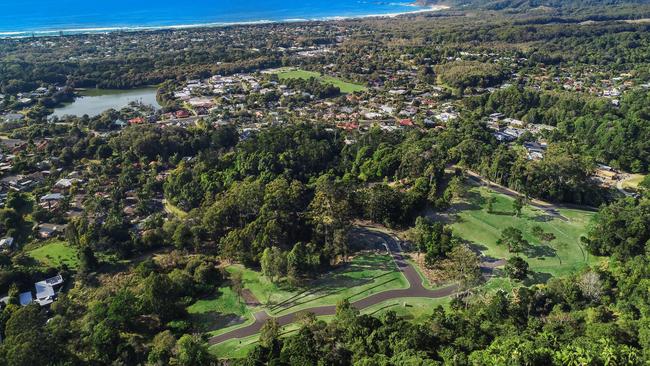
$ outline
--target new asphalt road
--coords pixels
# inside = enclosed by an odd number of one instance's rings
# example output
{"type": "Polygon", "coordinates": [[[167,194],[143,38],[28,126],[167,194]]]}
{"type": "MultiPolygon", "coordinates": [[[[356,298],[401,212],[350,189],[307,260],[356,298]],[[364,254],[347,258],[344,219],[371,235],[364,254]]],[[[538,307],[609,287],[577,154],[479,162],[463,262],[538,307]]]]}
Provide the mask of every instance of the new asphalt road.
{"type": "MultiPolygon", "coordinates": [[[[400,242],[388,234],[373,230],[363,229],[365,235],[373,235],[382,239],[387,249],[392,256],[397,267],[403,274],[411,287],[404,289],[391,290],[377,293],[351,303],[354,307],[361,310],[384,301],[401,298],[439,298],[448,296],[454,293],[458,287],[453,285],[433,290],[425,288],[422,284],[422,279],[414,267],[403,257],[400,242]]],[[[257,334],[267,320],[272,317],[265,311],[261,311],[254,314],[255,321],[250,325],[213,337],[209,340],[209,344],[217,344],[231,339],[248,337],[257,334]]],[[[294,322],[299,314],[307,312],[313,313],[317,316],[334,315],[336,310],[334,305],[322,306],[305,309],[277,317],[275,318],[281,326],[294,322]]],[[[503,260],[484,264],[482,266],[488,269],[504,264],[503,260]]]]}

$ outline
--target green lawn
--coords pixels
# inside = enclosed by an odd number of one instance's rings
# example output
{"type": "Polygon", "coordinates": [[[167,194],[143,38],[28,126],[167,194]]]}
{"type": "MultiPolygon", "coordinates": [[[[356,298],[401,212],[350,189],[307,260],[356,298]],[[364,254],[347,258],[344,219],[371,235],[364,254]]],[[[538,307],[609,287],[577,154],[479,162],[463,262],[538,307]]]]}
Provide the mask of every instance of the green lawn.
{"type": "Polygon", "coordinates": [[[208,333],[213,336],[223,333],[236,328],[241,327],[253,322],[254,318],[246,306],[236,295],[230,287],[225,286],[218,289],[217,294],[211,298],[198,300],[187,308],[191,320],[196,330],[208,333]]]}
{"type": "Polygon", "coordinates": [[[28,255],[47,266],[54,267],[58,267],[64,264],[73,269],[78,267],[78,250],[61,241],[50,241],[36,248],[27,251],[28,255]]]}
{"type": "Polygon", "coordinates": [[[326,84],[331,84],[339,88],[342,93],[350,93],[364,91],[368,89],[365,86],[348,82],[337,78],[321,74],[317,72],[303,70],[301,69],[292,69],[290,68],[283,71],[279,71],[277,74],[280,80],[289,79],[304,79],[315,78],[326,84]]]}
{"type": "Polygon", "coordinates": [[[228,272],[240,272],[244,283],[244,287],[250,290],[267,311],[271,314],[277,316],[316,306],[329,305],[334,305],[340,300],[346,298],[352,302],[382,291],[409,287],[407,281],[397,269],[391,257],[386,254],[365,253],[354,257],[347,265],[328,273],[323,274],[316,280],[312,281],[297,289],[272,283],[258,272],[238,265],[228,267],[228,272]]]}
{"type": "Polygon", "coordinates": [[[252,336],[240,339],[234,339],[218,344],[210,346],[209,348],[209,352],[220,359],[238,359],[245,358],[250,351],[256,346],[259,341],[259,335],[252,336]]]}
{"type": "Polygon", "coordinates": [[[369,307],[361,311],[362,314],[369,314],[374,316],[378,316],[388,311],[393,311],[399,316],[416,321],[420,321],[423,320],[432,314],[434,309],[440,306],[447,307],[451,300],[451,297],[445,297],[443,298],[437,298],[433,299],[429,298],[413,298],[393,299],[382,302],[369,307]]]}
{"type": "Polygon", "coordinates": [[[599,259],[589,255],[582,247],[580,243],[580,236],[584,234],[587,226],[594,214],[591,212],[567,209],[560,210],[561,214],[566,217],[568,221],[550,217],[543,212],[528,206],[523,209],[521,217],[517,217],[512,214],[512,198],[481,187],[470,189],[467,199],[454,205],[454,209],[458,214],[458,219],[452,226],[454,233],[477,247],[486,255],[496,258],[507,258],[511,256],[506,247],[497,245],[497,241],[500,237],[502,230],[510,226],[520,229],[532,247],[521,256],[527,260],[533,270],[545,276],[560,276],[575,272],[590,264],[596,263],[599,259]],[[547,246],[531,234],[531,229],[537,224],[546,232],[553,233],[557,238],[547,246]],[[486,203],[489,196],[495,196],[494,213],[487,213],[486,203]]]}

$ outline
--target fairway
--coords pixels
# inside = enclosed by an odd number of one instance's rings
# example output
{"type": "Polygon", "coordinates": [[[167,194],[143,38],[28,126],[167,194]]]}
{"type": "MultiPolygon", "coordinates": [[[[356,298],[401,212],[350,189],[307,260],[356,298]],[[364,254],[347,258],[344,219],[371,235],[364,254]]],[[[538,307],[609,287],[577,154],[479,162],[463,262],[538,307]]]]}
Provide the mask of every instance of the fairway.
{"type": "Polygon", "coordinates": [[[309,71],[298,69],[289,69],[277,72],[277,73],[280,80],[289,79],[306,79],[315,78],[325,84],[331,84],[339,88],[342,93],[346,94],[348,93],[359,92],[367,90],[365,86],[348,82],[337,78],[321,74],[317,72],[309,71]]]}
{"type": "Polygon", "coordinates": [[[568,220],[564,221],[559,218],[550,216],[541,211],[528,206],[523,209],[521,217],[516,217],[513,213],[512,198],[495,192],[482,187],[469,189],[468,198],[461,202],[457,202],[453,208],[457,213],[458,219],[452,226],[454,233],[482,251],[485,255],[496,258],[508,258],[512,255],[505,246],[497,245],[497,241],[500,237],[502,230],[508,227],[514,227],[522,231],[524,238],[532,245],[521,255],[529,264],[532,270],[546,276],[558,276],[573,273],[597,261],[599,259],[589,255],[581,246],[580,237],[585,234],[587,226],[594,214],[590,212],[570,209],[560,209],[560,213],[568,220]],[[553,233],[556,239],[547,244],[542,242],[532,234],[532,228],[537,225],[541,227],[545,233],[553,233]],[[487,199],[491,196],[495,198],[493,213],[487,213],[487,199]]]}
{"type": "Polygon", "coordinates": [[[27,252],[31,257],[44,264],[51,267],[59,267],[64,264],[73,269],[77,268],[78,262],[77,250],[69,246],[64,241],[52,241],[47,243],[46,243],[39,247],[27,252]]]}

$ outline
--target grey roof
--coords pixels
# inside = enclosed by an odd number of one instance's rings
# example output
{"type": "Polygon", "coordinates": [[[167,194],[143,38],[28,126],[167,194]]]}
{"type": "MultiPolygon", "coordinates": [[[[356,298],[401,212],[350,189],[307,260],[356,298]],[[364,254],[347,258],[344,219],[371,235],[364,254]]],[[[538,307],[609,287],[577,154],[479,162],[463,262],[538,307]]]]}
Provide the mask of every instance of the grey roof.
{"type": "Polygon", "coordinates": [[[24,117],[22,114],[15,113],[11,113],[3,116],[2,117],[3,120],[7,122],[15,122],[20,121],[25,118],[24,117]]]}
{"type": "Polygon", "coordinates": [[[41,201],[53,201],[62,200],[64,197],[64,195],[60,193],[51,193],[46,195],[45,195],[40,198],[41,201]]]}
{"type": "Polygon", "coordinates": [[[53,302],[55,298],[55,292],[54,287],[63,283],[63,279],[61,275],[57,275],[57,276],[40,281],[35,283],[36,295],[36,301],[42,306],[47,305],[53,302]]]}

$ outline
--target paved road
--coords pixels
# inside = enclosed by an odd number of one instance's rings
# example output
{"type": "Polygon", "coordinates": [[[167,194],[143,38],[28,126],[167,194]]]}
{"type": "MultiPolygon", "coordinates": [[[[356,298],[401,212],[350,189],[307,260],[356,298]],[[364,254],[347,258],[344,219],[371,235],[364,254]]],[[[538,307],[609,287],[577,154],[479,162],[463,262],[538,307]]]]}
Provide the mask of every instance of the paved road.
{"type": "MultiPolygon", "coordinates": [[[[497,183],[491,181],[470,170],[465,169],[465,172],[469,178],[482,185],[486,185],[493,190],[503,194],[514,198],[522,196],[519,192],[503,186],[497,183]]],[[[540,210],[544,212],[550,216],[558,218],[563,221],[567,221],[569,220],[558,211],[561,206],[536,199],[532,199],[528,201],[528,205],[540,210]]]]}
{"type": "MultiPolygon", "coordinates": [[[[562,203],[563,204],[553,203],[534,198],[528,201],[528,205],[532,206],[564,221],[568,221],[568,219],[559,213],[559,209],[572,209],[595,212],[599,211],[597,207],[580,204],[562,203]]],[[[463,169],[469,178],[473,180],[479,184],[486,185],[491,189],[514,198],[522,196],[519,192],[491,181],[481,176],[477,173],[467,169],[463,169]]]]}
{"type": "MultiPolygon", "coordinates": [[[[403,274],[411,287],[404,289],[391,290],[374,294],[351,303],[356,308],[361,310],[384,301],[393,299],[414,297],[427,298],[439,298],[448,296],[456,292],[457,286],[453,285],[433,290],[425,288],[422,284],[422,280],[415,268],[403,257],[400,242],[389,234],[369,229],[362,229],[367,234],[376,236],[381,238],[392,256],[397,267],[403,274]]],[[[271,318],[264,310],[254,314],[255,321],[250,325],[213,337],[209,340],[209,344],[217,344],[231,339],[248,337],[258,333],[266,321],[271,318]]],[[[332,305],[309,308],[275,318],[281,326],[289,324],[295,321],[298,314],[307,312],[311,312],[318,316],[335,315],[336,307],[332,305]]],[[[487,270],[505,264],[500,260],[482,264],[487,270]]]]}

